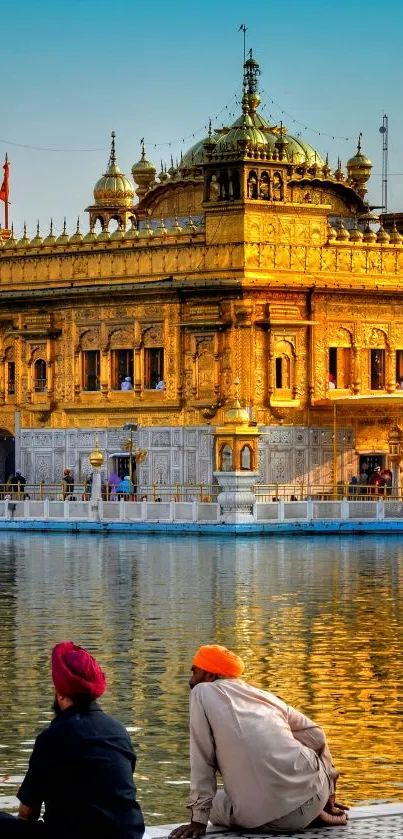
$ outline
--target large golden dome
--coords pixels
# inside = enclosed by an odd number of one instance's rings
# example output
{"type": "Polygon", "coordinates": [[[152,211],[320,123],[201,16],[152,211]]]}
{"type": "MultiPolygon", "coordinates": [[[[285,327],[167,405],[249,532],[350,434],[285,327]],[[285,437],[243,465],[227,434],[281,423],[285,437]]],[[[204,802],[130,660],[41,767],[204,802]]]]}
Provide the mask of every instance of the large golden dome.
{"type": "Polygon", "coordinates": [[[132,207],[134,199],[134,187],[122,172],[116,162],[115,147],[115,133],[112,131],[112,139],[111,150],[108,168],[104,175],[99,179],[95,185],[93,193],[96,204],[105,207],[132,207]]]}
{"type": "Polygon", "coordinates": [[[254,149],[262,149],[275,156],[280,143],[282,147],[283,160],[298,165],[323,167],[326,163],[321,156],[311,145],[300,138],[289,134],[283,126],[270,125],[267,121],[256,109],[261,101],[257,91],[257,76],[260,71],[257,63],[251,56],[245,63],[244,91],[242,99],[242,107],[243,113],[228,127],[215,130],[206,137],[196,143],[186,152],[181,161],[180,170],[197,168],[207,161],[205,144],[214,144],[214,152],[221,153],[247,141],[254,149]]]}

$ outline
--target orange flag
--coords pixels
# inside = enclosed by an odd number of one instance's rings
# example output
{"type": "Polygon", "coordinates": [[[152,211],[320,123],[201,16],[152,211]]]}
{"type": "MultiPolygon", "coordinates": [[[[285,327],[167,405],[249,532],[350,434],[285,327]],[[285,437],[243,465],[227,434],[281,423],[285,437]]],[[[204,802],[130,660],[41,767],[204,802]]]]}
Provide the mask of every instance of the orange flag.
{"type": "Polygon", "coordinates": [[[0,199],[4,201],[4,202],[8,202],[9,188],[9,168],[10,164],[7,155],[6,156],[5,162],[3,166],[4,171],[4,175],[2,185],[0,189],[0,199]]]}

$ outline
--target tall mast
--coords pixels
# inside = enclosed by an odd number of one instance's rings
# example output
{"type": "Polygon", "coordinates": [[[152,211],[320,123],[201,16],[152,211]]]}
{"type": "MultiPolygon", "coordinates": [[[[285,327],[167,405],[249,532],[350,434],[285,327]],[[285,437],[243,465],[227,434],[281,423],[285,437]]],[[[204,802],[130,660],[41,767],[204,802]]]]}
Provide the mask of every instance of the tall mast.
{"type": "Polygon", "coordinates": [[[387,213],[388,209],[387,205],[388,203],[388,119],[387,115],[384,115],[381,127],[379,129],[382,136],[382,201],[383,213],[387,213]]]}

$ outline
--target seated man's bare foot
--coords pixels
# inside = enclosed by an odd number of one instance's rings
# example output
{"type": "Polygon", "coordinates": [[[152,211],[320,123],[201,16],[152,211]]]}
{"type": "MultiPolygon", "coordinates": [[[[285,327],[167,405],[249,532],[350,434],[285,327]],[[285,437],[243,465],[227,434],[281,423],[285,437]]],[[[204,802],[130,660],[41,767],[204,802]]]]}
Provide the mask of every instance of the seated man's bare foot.
{"type": "Polygon", "coordinates": [[[329,826],[343,826],[347,824],[348,818],[347,814],[345,812],[341,812],[338,814],[332,814],[322,810],[315,820],[311,823],[310,827],[329,826]]]}

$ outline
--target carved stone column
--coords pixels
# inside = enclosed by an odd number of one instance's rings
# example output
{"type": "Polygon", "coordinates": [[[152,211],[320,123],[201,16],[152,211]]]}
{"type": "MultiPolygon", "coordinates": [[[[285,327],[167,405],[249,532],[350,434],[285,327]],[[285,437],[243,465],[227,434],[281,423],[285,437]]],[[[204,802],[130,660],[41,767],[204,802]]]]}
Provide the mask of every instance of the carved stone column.
{"type": "Polygon", "coordinates": [[[396,357],[394,348],[388,347],[386,350],[386,366],[385,375],[386,389],[388,393],[392,393],[396,391],[395,368],[395,359],[396,357]]]}
{"type": "Polygon", "coordinates": [[[352,387],[354,394],[359,395],[361,388],[361,349],[354,344],[352,348],[353,358],[353,376],[352,387]]]}
{"type": "Polygon", "coordinates": [[[141,355],[139,347],[135,347],[134,350],[134,390],[137,395],[141,392],[141,355]]]}

